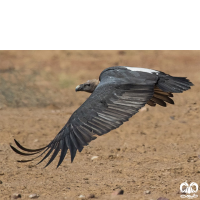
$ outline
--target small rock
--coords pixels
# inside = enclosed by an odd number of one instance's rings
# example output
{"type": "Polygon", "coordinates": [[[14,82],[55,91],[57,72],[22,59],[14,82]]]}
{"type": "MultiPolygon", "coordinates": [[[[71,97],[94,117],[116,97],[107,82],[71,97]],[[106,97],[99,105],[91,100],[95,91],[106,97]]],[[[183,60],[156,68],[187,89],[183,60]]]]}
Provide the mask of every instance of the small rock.
{"type": "Polygon", "coordinates": [[[116,157],[116,155],[108,155],[108,159],[115,159],[116,157]]]}
{"type": "Polygon", "coordinates": [[[29,164],[28,167],[28,168],[32,168],[36,166],[34,165],[29,164]]]}
{"type": "Polygon", "coordinates": [[[4,175],[4,173],[0,172],[0,175],[4,175]]]}
{"type": "Polygon", "coordinates": [[[38,139],[35,139],[34,142],[38,142],[38,139]]]}
{"type": "Polygon", "coordinates": [[[85,196],[83,195],[81,195],[77,198],[84,199],[85,199],[85,196]]]}
{"type": "Polygon", "coordinates": [[[175,116],[171,116],[169,117],[173,120],[175,120],[175,116]]]}
{"type": "Polygon", "coordinates": [[[12,199],[16,199],[21,198],[21,194],[15,193],[12,195],[12,199]]]}
{"type": "Polygon", "coordinates": [[[3,183],[0,179],[0,184],[2,184],[3,183]]]}
{"type": "Polygon", "coordinates": [[[93,160],[94,160],[98,158],[98,156],[94,156],[90,159],[93,160]]]}
{"type": "Polygon", "coordinates": [[[156,200],[170,200],[164,197],[161,197],[156,200]]]}
{"type": "Polygon", "coordinates": [[[144,107],[140,109],[140,112],[143,112],[148,111],[148,108],[146,107],[144,107]]]}
{"type": "Polygon", "coordinates": [[[123,195],[124,194],[124,190],[120,189],[118,189],[114,191],[111,195],[113,197],[117,196],[118,195],[123,195]]]}
{"type": "Polygon", "coordinates": [[[151,191],[147,190],[143,193],[147,194],[151,194],[151,191]]]}
{"type": "Polygon", "coordinates": [[[30,193],[29,198],[34,199],[39,197],[39,195],[37,194],[31,194],[30,193]]]}
{"type": "Polygon", "coordinates": [[[90,198],[95,198],[95,195],[93,194],[91,194],[87,197],[90,198]]]}

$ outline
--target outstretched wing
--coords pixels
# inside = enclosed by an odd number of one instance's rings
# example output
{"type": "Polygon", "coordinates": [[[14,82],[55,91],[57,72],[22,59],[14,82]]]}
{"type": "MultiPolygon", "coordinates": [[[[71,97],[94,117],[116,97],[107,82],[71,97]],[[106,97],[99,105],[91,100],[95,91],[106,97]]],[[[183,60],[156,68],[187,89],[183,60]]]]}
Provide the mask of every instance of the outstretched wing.
{"type": "Polygon", "coordinates": [[[39,163],[40,163],[52,154],[46,166],[48,166],[54,159],[61,150],[60,158],[57,167],[61,164],[69,148],[71,155],[71,163],[73,160],[77,151],[81,152],[84,146],[88,145],[88,143],[96,138],[96,135],[100,136],[112,130],[117,128],[135,114],[153,97],[155,84],[157,80],[156,75],[152,74],[147,76],[143,71],[140,75],[140,79],[143,78],[142,83],[137,84],[138,72],[134,78],[134,73],[128,79],[126,74],[120,74],[120,78],[116,78],[116,74],[112,72],[108,71],[100,75],[100,83],[91,95],[72,115],[67,123],[52,141],[44,148],[32,150],[22,147],[16,140],[16,145],[21,149],[29,153],[21,152],[11,145],[11,148],[17,153],[26,156],[40,153],[41,154],[35,158],[45,155],[39,163]]]}

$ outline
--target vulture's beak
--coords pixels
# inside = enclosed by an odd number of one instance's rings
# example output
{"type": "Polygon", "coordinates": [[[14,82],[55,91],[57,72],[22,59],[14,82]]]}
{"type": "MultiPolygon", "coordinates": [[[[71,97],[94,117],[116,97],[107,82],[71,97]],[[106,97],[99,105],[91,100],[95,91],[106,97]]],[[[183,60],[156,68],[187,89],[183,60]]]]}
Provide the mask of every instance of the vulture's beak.
{"type": "Polygon", "coordinates": [[[76,93],[78,91],[82,91],[84,86],[85,85],[82,84],[78,85],[75,89],[76,93]]]}

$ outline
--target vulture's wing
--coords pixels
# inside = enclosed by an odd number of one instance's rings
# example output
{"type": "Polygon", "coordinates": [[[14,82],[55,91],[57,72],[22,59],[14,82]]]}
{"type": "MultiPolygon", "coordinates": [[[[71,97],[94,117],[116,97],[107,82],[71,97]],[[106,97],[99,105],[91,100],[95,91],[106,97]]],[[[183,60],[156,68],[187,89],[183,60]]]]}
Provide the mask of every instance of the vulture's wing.
{"type": "Polygon", "coordinates": [[[88,145],[90,141],[96,139],[95,135],[102,135],[112,130],[117,128],[135,114],[153,97],[155,84],[157,80],[157,76],[154,74],[149,74],[148,76],[143,72],[130,75],[126,73],[117,75],[117,70],[109,71],[109,70],[100,75],[100,83],[91,95],[72,115],[67,123],[52,141],[44,148],[32,150],[22,147],[16,140],[16,145],[21,149],[30,153],[19,152],[15,147],[11,146],[12,149],[17,153],[23,155],[31,155],[41,153],[38,157],[44,155],[42,159],[39,163],[52,154],[46,166],[48,166],[54,159],[61,150],[60,158],[57,167],[61,164],[68,150],[70,150],[72,163],[77,151],[81,152],[84,146],[88,145]]]}

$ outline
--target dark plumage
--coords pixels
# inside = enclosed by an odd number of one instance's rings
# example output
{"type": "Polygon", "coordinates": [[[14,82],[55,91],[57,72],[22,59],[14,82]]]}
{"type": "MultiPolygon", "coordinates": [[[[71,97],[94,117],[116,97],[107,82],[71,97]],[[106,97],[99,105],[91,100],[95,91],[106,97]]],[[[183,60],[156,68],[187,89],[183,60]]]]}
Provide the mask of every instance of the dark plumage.
{"type": "Polygon", "coordinates": [[[23,153],[12,146],[10,147],[17,153],[26,156],[37,154],[39,154],[37,157],[29,160],[23,160],[20,162],[25,162],[33,160],[44,155],[40,163],[52,154],[46,166],[48,166],[54,159],[61,150],[60,158],[57,167],[61,164],[69,149],[71,156],[71,163],[73,161],[77,151],[81,152],[84,146],[88,145],[90,141],[96,139],[96,135],[100,136],[112,130],[117,128],[135,114],[146,104],[153,106],[157,104],[165,107],[166,103],[174,104],[172,99],[173,95],[172,93],[181,93],[189,89],[193,85],[188,79],[181,77],[174,77],[159,71],[142,68],[126,67],[118,66],[116,67],[111,67],[104,70],[100,75],[99,80],[93,80],[89,81],[76,87],[76,91],[84,91],[92,93],[90,97],[74,112],[66,124],[52,141],[45,147],[38,149],[29,149],[22,147],[15,139],[15,142],[19,149],[24,151],[23,153]]]}

